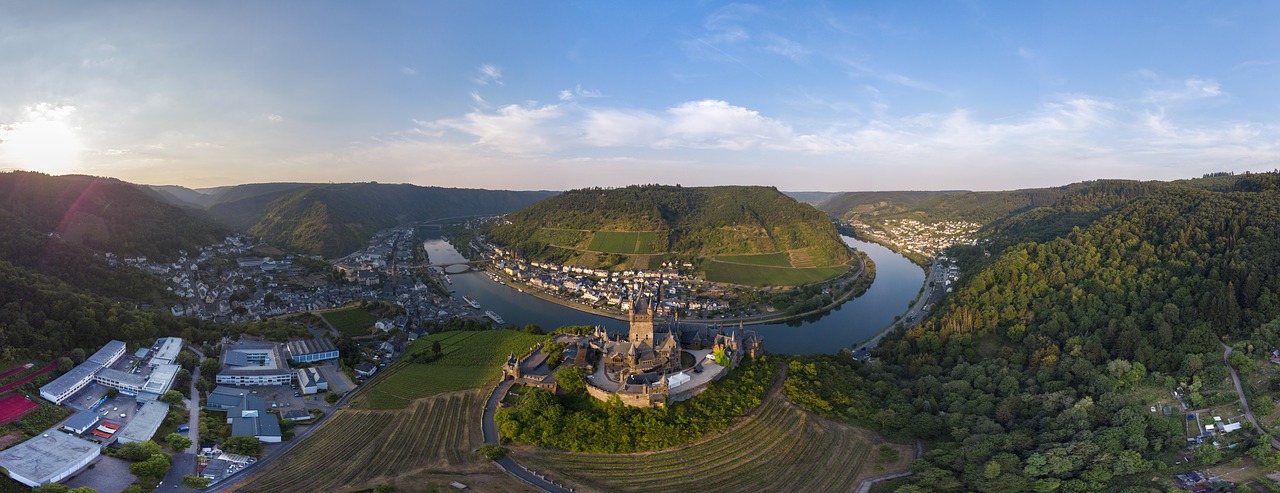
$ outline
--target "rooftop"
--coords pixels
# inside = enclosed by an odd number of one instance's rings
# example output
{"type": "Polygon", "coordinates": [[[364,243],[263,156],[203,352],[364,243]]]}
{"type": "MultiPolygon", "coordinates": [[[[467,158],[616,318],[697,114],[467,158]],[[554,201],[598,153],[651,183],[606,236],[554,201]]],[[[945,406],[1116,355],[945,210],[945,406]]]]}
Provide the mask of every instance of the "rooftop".
{"type": "Polygon", "coordinates": [[[117,436],[122,443],[134,441],[138,442],[150,440],[154,435],[168,414],[169,404],[158,401],[151,401],[144,404],[140,411],[135,414],[132,420],[121,429],[117,436]]]}
{"type": "Polygon", "coordinates": [[[64,422],[63,426],[67,428],[76,430],[85,429],[97,423],[100,417],[98,414],[87,411],[80,411],[75,414],[64,422]]]}
{"type": "Polygon", "coordinates": [[[146,391],[158,394],[167,387],[170,386],[177,373],[181,368],[179,365],[171,364],[164,364],[156,367],[143,387],[143,391],[146,391]]]}
{"type": "Polygon", "coordinates": [[[116,340],[112,340],[105,345],[86,360],[86,362],[91,362],[95,364],[99,367],[106,367],[115,354],[123,352],[126,344],[122,341],[116,340]]]}
{"type": "Polygon", "coordinates": [[[143,377],[136,374],[110,368],[106,368],[98,371],[97,376],[104,380],[113,381],[139,389],[148,381],[143,377]]]}
{"type": "Polygon", "coordinates": [[[152,358],[151,365],[161,365],[172,364],[181,350],[183,341],[181,338],[173,337],[168,337],[157,340],[157,344],[158,348],[152,358]]]}
{"type": "Polygon", "coordinates": [[[321,353],[337,351],[336,346],[332,342],[325,338],[314,338],[312,339],[306,339],[289,341],[286,346],[286,351],[290,357],[300,356],[300,355],[321,353]]]}
{"type": "Polygon", "coordinates": [[[6,450],[0,452],[0,465],[12,473],[40,483],[44,483],[66,472],[72,467],[90,458],[100,454],[99,446],[91,442],[57,431],[43,434],[6,450]]]}

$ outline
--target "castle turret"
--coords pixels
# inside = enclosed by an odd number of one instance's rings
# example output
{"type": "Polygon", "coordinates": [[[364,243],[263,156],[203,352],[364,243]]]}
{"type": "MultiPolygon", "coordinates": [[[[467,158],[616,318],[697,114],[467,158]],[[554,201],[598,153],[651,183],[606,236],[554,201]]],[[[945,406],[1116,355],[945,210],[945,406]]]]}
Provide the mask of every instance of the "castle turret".
{"type": "Polygon", "coordinates": [[[633,304],[632,308],[629,314],[630,324],[629,339],[632,343],[647,342],[652,345],[654,338],[654,307],[650,300],[646,298],[638,298],[633,304]]]}

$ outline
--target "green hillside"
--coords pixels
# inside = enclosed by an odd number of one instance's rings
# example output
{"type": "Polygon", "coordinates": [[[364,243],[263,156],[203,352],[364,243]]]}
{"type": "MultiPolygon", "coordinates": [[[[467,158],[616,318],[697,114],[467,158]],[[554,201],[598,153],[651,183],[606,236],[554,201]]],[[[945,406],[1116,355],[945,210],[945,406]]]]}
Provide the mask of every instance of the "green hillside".
{"type": "Polygon", "coordinates": [[[265,239],[273,244],[296,251],[336,257],[361,248],[376,231],[407,222],[467,216],[501,214],[516,210],[552,194],[544,191],[500,191],[425,187],[403,184],[360,183],[323,185],[282,183],[244,185],[204,191],[213,196],[208,201],[208,210],[216,218],[234,227],[265,239]]]}
{"type": "MultiPolygon", "coordinates": [[[[1189,389],[1188,402],[1197,408],[1218,403],[1234,409],[1235,394],[1222,364],[1223,341],[1276,339],[1258,335],[1274,328],[1280,315],[1280,175],[1268,174],[1232,178],[1230,184],[1195,182],[1165,183],[1109,182],[1058,202],[1043,214],[1071,217],[1071,228],[1041,228],[1034,220],[1009,221],[1002,231],[1012,237],[1041,237],[993,250],[991,258],[977,261],[923,325],[886,336],[868,364],[840,355],[796,357],[791,365],[786,392],[798,403],[823,415],[872,426],[888,433],[931,440],[930,449],[897,491],[1139,491],[1166,490],[1161,479],[1187,455],[1183,416],[1176,410],[1171,417],[1148,411],[1178,387],[1189,389]]],[[[1262,441],[1244,439],[1264,456],[1274,455],[1262,441]]],[[[1202,468],[1221,460],[1208,453],[1194,464],[1202,468]]]]}
{"type": "Polygon", "coordinates": [[[1050,205],[1078,185],[1069,185],[1060,187],[1006,191],[975,192],[969,191],[902,191],[880,192],[850,192],[838,195],[820,203],[819,208],[830,214],[847,220],[854,219],[871,224],[890,219],[914,219],[924,222],[951,221],[969,221],[985,224],[1017,212],[1050,205]]]}
{"type": "Polygon", "coordinates": [[[749,284],[791,284],[797,280],[810,281],[824,279],[844,270],[851,256],[828,219],[819,211],[769,187],[723,186],[706,188],[648,185],[611,189],[587,189],[565,192],[507,216],[505,221],[492,225],[486,233],[493,242],[518,250],[528,258],[602,268],[625,268],[655,266],[665,259],[697,260],[703,265],[722,262],[727,264],[704,268],[711,280],[749,284]],[[774,254],[765,265],[792,271],[783,276],[770,276],[770,269],[744,268],[760,262],[741,259],[743,255],[774,254]]]}

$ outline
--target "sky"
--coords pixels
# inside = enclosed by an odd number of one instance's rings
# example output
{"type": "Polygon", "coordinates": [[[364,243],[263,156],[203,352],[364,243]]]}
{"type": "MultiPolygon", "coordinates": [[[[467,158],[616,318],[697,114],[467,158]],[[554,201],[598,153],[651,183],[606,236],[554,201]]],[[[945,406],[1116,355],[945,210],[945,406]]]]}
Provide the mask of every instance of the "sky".
{"type": "Polygon", "coordinates": [[[1179,180],[1219,171],[1270,171],[1280,164],[1280,1],[904,2],[899,1],[736,3],[685,1],[628,2],[426,1],[0,2],[0,168],[108,176],[138,183],[207,187],[273,181],[409,183],[434,186],[529,190],[658,183],[692,186],[727,184],[772,185],[784,190],[1006,189],[1051,186],[1102,178],[1179,180]]]}

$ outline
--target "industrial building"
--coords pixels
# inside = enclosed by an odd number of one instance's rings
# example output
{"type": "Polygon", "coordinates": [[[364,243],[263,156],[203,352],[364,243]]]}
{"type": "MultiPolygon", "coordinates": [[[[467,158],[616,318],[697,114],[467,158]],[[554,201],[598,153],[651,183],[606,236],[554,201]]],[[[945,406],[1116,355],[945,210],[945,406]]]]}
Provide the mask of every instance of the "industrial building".
{"type": "Polygon", "coordinates": [[[261,386],[287,385],[291,382],[293,375],[284,358],[279,344],[268,342],[242,341],[227,345],[223,355],[223,367],[216,377],[216,383],[222,385],[250,386],[254,385],[261,386]]]}
{"type": "Polygon", "coordinates": [[[59,405],[91,382],[99,372],[115,363],[125,352],[126,344],[118,340],[112,340],[95,353],[84,362],[40,388],[40,393],[43,398],[59,405]]]}
{"type": "Polygon", "coordinates": [[[121,444],[151,440],[167,416],[170,405],[157,401],[153,401],[144,403],[141,409],[136,413],[131,421],[122,428],[116,436],[121,444]]]}
{"type": "Polygon", "coordinates": [[[286,345],[286,351],[290,360],[296,362],[307,363],[335,359],[339,358],[339,351],[333,343],[325,338],[314,338],[290,341],[286,345]]]}
{"type": "Polygon", "coordinates": [[[53,431],[38,436],[0,452],[0,467],[7,471],[10,478],[30,486],[35,487],[65,479],[83,468],[100,455],[101,450],[99,445],[64,433],[53,431]]]}
{"type": "Polygon", "coordinates": [[[301,393],[308,395],[323,391],[328,391],[329,385],[327,381],[317,368],[304,368],[297,370],[297,376],[301,393]]]}

